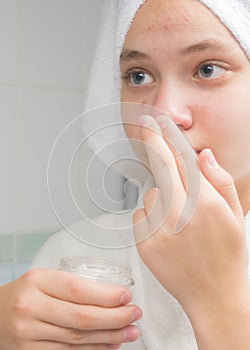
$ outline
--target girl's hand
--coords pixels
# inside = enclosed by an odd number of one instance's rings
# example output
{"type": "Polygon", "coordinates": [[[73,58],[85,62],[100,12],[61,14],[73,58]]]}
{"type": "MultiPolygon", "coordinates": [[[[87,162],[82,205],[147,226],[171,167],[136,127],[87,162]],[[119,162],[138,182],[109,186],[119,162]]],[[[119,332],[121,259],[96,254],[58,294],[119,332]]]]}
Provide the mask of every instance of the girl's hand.
{"type": "Polygon", "coordinates": [[[116,286],[107,286],[85,280],[66,272],[46,269],[33,269],[15,281],[0,287],[0,350],[39,350],[49,349],[54,350],[73,349],[100,350],[112,348],[118,350],[120,343],[134,341],[139,337],[139,330],[131,324],[141,317],[141,310],[134,305],[127,305],[131,300],[131,292],[125,288],[116,286]]]}
{"type": "Polygon", "coordinates": [[[149,160],[150,167],[158,187],[150,190],[144,195],[144,208],[137,211],[133,218],[134,230],[139,254],[144,262],[161,283],[180,303],[194,325],[201,324],[201,319],[206,324],[232,318],[245,312],[250,313],[250,290],[248,276],[248,256],[244,228],[244,218],[232,177],[218,165],[209,150],[203,150],[198,157],[176,126],[168,119],[162,117],[158,118],[163,123],[162,130],[153,118],[143,117],[141,133],[149,160]]]}

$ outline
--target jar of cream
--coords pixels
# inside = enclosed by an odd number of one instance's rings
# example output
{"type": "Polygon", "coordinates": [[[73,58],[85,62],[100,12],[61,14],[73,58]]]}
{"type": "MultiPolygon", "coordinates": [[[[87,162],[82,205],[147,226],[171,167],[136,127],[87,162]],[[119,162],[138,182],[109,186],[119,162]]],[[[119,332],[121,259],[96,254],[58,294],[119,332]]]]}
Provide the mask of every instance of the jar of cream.
{"type": "Polygon", "coordinates": [[[116,262],[103,257],[74,256],[69,256],[63,258],[60,262],[59,266],[59,270],[67,271],[92,281],[109,285],[118,285],[126,287],[133,286],[134,282],[131,269],[129,265],[116,262]]]}

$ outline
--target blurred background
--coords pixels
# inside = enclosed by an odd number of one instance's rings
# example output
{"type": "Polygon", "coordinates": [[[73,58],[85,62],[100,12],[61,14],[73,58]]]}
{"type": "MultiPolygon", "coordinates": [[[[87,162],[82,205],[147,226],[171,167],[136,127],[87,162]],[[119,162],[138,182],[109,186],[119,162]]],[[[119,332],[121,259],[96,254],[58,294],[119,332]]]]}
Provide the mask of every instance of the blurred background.
{"type": "MultiPolygon", "coordinates": [[[[12,280],[28,269],[30,263],[41,246],[50,235],[59,230],[61,226],[50,204],[47,188],[47,167],[49,155],[53,144],[58,135],[65,126],[82,112],[86,80],[95,44],[95,39],[103,0],[0,0],[0,116],[1,120],[0,137],[1,178],[0,189],[0,284],[12,280]]],[[[78,197],[77,199],[88,215],[94,217],[100,213],[100,209],[95,206],[88,197],[86,187],[83,183],[83,171],[92,153],[85,147],[78,158],[79,172],[75,171],[74,190],[78,197]]],[[[65,220],[70,223],[80,219],[72,209],[72,205],[62,198],[63,212],[67,213],[65,220]]],[[[111,187],[113,191],[121,185],[120,179],[113,178],[111,187]]],[[[60,180],[60,166],[55,176],[60,180]]],[[[76,132],[82,133],[81,127],[76,132]]],[[[65,152],[68,144],[64,144],[65,152]]]]}

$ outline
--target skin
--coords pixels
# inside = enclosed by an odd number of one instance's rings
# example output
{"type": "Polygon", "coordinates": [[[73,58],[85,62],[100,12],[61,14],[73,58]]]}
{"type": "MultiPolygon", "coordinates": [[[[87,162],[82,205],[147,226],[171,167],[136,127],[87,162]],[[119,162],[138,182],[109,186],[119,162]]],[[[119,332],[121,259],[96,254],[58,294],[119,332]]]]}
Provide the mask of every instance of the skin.
{"type": "MultiPolygon", "coordinates": [[[[248,349],[250,341],[249,282],[247,274],[248,257],[244,235],[242,207],[249,210],[249,169],[245,158],[249,143],[245,130],[249,130],[249,97],[248,93],[249,75],[249,64],[243,52],[223,26],[196,1],[169,1],[149,0],[138,13],[126,39],[125,48],[140,51],[145,50],[151,61],[123,60],[121,66],[123,76],[133,67],[146,69],[154,78],[154,83],[142,88],[136,89],[123,80],[122,100],[149,104],[166,112],[184,131],[192,145],[199,153],[198,163],[201,174],[201,191],[196,213],[180,235],[172,235],[177,209],[186,197],[185,177],[177,163],[177,155],[166,141],[169,130],[162,125],[162,129],[152,120],[140,120],[141,125],[127,130],[129,137],[135,137],[148,144],[144,154],[149,158],[152,171],[160,187],[147,193],[144,199],[145,207],[134,215],[135,235],[151,230],[148,214],[154,207],[152,219],[159,222],[158,214],[169,192],[166,183],[165,164],[170,169],[174,182],[175,197],[169,218],[156,233],[137,247],[141,257],[166,289],[178,299],[192,323],[199,348],[212,350],[223,349],[248,349]],[[221,54],[219,50],[189,53],[180,58],[176,53],[176,49],[192,44],[194,39],[203,40],[211,28],[224,44],[231,45],[221,54]],[[229,66],[224,78],[219,78],[209,83],[197,78],[197,67],[208,58],[228,62],[229,66]],[[212,149],[218,161],[228,172],[215,163],[207,147],[212,149]],[[240,203],[234,185],[235,183],[240,199],[240,203]],[[156,147],[161,153],[153,152],[156,147]],[[234,181],[227,172],[232,174],[234,181]]],[[[64,272],[44,269],[34,269],[15,281],[0,287],[0,328],[1,350],[77,349],[98,350],[119,348],[119,344],[137,339],[140,331],[132,323],[141,317],[142,312],[136,305],[130,305],[131,293],[124,288],[111,286],[100,286],[64,272]]]]}
{"type": "MultiPolygon", "coordinates": [[[[250,95],[249,91],[250,71],[250,65],[246,56],[238,44],[231,35],[212,13],[197,1],[189,1],[185,3],[181,1],[151,1],[146,2],[137,15],[129,31],[124,45],[121,63],[121,71],[124,78],[122,85],[122,101],[148,104],[167,113],[176,123],[182,127],[192,146],[199,152],[206,148],[210,148],[213,152],[218,163],[233,176],[245,214],[250,208],[250,164],[249,159],[250,139],[249,135],[250,123],[250,95]],[[215,71],[212,77],[204,79],[199,71],[203,63],[214,64],[215,71]],[[131,83],[131,72],[145,72],[145,83],[139,86],[131,83]],[[127,55],[132,51],[137,51],[147,56],[133,59],[127,55]],[[212,42],[199,48],[187,49],[189,47],[208,40],[212,42]],[[187,50],[183,53],[178,53],[187,50]]],[[[127,133],[130,138],[141,139],[140,128],[127,126],[127,133]]]]}
{"type": "Polygon", "coordinates": [[[30,350],[49,349],[54,350],[79,349],[90,350],[119,349],[121,343],[137,340],[139,334],[138,328],[130,324],[141,317],[141,310],[135,305],[128,305],[132,297],[130,291],[125,288],[116,286],[104,286],[94,282],[86,281],[80,277],[65,272],[46,269],[35,269],[28,272],[17,280],[0,287],[0,326],[1,350],[18,349],[30,350]]]}
{"type": "Polygon", "coordinates": [[[138,210],[133,217],[135,237],[139,241],[146,234],[149,238],[137,244],[140,257],[161,283],[180,303],[190,320],[200,350],[239,349],[249,349],[250,339],[250,286],[248,274],[248,256],[244,225],[244,215],[250,208],[250,164],[249,160],[250,98],[250,64],[244,52],[230,33],[210,11],[197,0],[148,0],[137,14],[128,32],[121,56],[122,102],[134,102],[143,106],[147,104],[164,112],[168,117],[154,113],[150,116],[140,116],[124,117],[125,129],[129,138],[144,142],[144,150],[135,148],[139,158],[147,159],[157,187],[149,190],[144,197],[144,208],[138,210]],[[196,200],[194,213],[178,235],[174,234],[180,211],[185,201],[192,201],[187,192],[188,185],[185,170],[190,164],[199,172],[200,183],[199,196],[196,200]],[[169,123],[169,118],[182,130],[188,141],[178,134],[169,123]]]}

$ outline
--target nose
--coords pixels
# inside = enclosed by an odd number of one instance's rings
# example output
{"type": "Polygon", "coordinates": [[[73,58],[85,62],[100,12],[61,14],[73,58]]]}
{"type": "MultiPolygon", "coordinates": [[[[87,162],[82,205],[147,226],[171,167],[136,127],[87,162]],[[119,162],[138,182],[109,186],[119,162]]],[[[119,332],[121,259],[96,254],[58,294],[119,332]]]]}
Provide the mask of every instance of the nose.
{"type": "Polygon", "coordinates": [[[153,106],[166,114],[180,127],[185,130],[189,129],[193,123],[193,118],[191,105],[188,102],[188,97],[182,89],[173,86],[169,87],[165,85],[166,86],[161,86],[158,90],[153,103],[153,106]]]}

